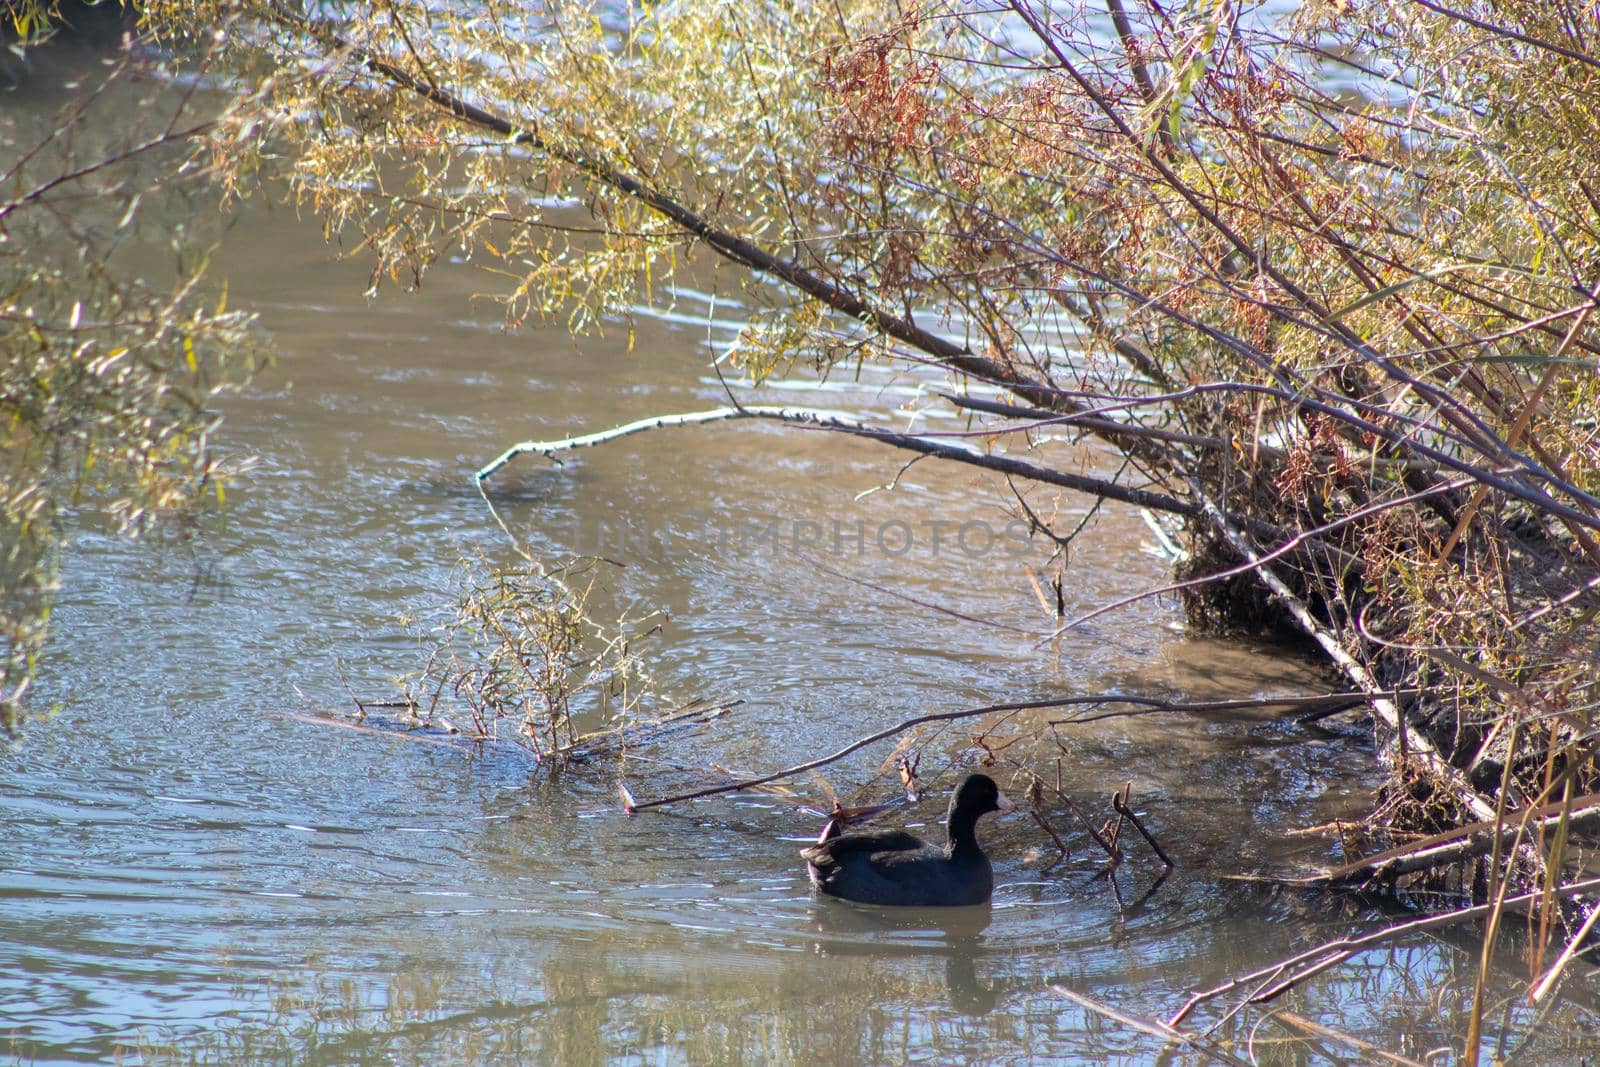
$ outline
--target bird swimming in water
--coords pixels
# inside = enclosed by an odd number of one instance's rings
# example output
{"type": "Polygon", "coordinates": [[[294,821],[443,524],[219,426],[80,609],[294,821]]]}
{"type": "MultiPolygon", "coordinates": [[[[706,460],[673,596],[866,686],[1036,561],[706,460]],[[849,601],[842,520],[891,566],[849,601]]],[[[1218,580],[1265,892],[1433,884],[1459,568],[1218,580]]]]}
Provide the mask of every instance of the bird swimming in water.
{"type": "Polygon", "coordinates": [[[986,813],[1014,811],[1014,807],[989,776],[976,772],[963,780],[952,797],[946,821],[948,843],[941,848],[903,830],[832,834],[836,824],[830,823],[820,840],[799,853],[807,861],[810,880],[822,893],[861,903],[906,906],[960,906],[986,903],[993,893],[992,864],[977,842],[975,830],[978,819],[986,813]]]}

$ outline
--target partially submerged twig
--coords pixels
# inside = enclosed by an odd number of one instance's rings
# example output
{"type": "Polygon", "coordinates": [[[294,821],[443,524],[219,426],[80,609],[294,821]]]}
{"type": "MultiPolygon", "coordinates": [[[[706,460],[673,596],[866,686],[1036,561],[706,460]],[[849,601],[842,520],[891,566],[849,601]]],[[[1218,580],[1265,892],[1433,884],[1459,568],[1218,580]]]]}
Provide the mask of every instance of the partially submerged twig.
{"type": "MultiPolygon", "coordinates": [[[[1121,852],[1115,842],[1093,824],[1078,805],[1063,791],[1059,779],[1059,761],[1057,761],[1058,780],[1052,788],[1058,798],[1097,844],[1106,853],[1112,870],[1121,862],[1121,852]]],[[[1042,779],[1018,764],[1019,768],[1032,775],[1034,782],[1042,785],[1042,779]]],[[[1057,746],[1066,752],[1057,737],[1057,746]]]]}
{"type": "Polygon", "coordinates": [[[1296,880],[1298,884],[1349,883],[1374,879],[1390,879],[1419,871],[1439,868],[1486,854],[1492,850],[1497,837],[1503,843],[1520,833],[1554,824],[1565,818],[1571,823],[1588,822],[1600,819],[1600,793],[1565,802],[1558,801],[1514,813],[1515,821],[1486,820],[1458,827],[1354,861],[1312,877],[1296,880]]]}
{"type": "Polygon", "coordinates": [[[1111,799],[1113,809],[1121,816],[1130,821],[1167,868],[1173,868],[1175,864],[1145,827],[1142,822],[1128,804],[1132,782],[1127,782],[1120,790],[1113,792],[1111,799]]]}
{"type": "MultiPolygon", "coordinates": [[[[1236,701],[1189,704],[1118,695],[1099,695],[1086,697],[1070,697],[1024,702],[996,704],[956,711],[932,713],[916,716],[857,739],[833,753],[764,775],[738,780],[727,784],[631,804],[629,813],[743,790],[793,776],[831,764],[869,745],[927,723],[955,721],[987,715],[1066,707],[1115,703],[1139,704],[1153,711],[1181,712],[1222,708],[1263,707],[1293,704],[1306,698],[1269,698],[1251,701],[1236,701]]],[[[1311,699],[1319,701],[1350,698],[1354,694],[1335,694],[1311,699]]],[[[1090,829],[1110,855],[1114,850],[1098,833],[1090,829]]],[[[1079,818],[1087,822],[1079,812],[1079,818]]]]}
{"type": "Polygon", "coordinates": [[[1066,844],[1044,816],[1043,809],[1043,788],[1039,775],[1030,773],[1030,782],[1026,793],[1029,814],[1035,821],[1050,837],[1058,850],[1058,858],[1045,868],[1053,867],[1071,854],[1066,844]]]}
{"type": "Polygon", "coordinates": [[[1288,1024],[1310,1034],[1342,1043],[1356,1049],[1366,1055],[1405,1067],[1429,1067],[1421,1061],[1388,1051],[1350,1034],[1330,1028],[1292,1012],[1280,1010],[1271,1014],[1273,1020],[1288,1024]]]}
{"type": "Polygon", "coordinates": [[[1254,1067],[1250,1063],[1222,1049],[1202,1036],[1177,1030],[1173,1024],[1132,1014],[1099,1002],[1058,983],[1051,983],[1049,987],[1055,993],[1083,1007],[1112,1021],[1166,1041],[1181,1045],[1235,1067],[1254,1067]]]}
{"type": "MultiPolygon", "coordinates": [[[[1166,1023],[1176,1027],[1200,1004],[1246,986],[1255,986],[1240,1006],[1270,1000],[1310,977],[1372,946],[1414,933],[1469,921],[1485,916],[1502,905],[1490,902],[1398,924],[1362,936],[1329,941],[1246,974],[1237,976],[1211,989],[1194,993],[1166,1023]]],[[[1559,887],[1559,893],[1566,895],[1600,887],[1600,878],[1590,878],[1559,887]]],[[[1541,890],[1512,897],[1503,901],[1506,906],[1532,903],[1544,896],[1541,890]]]]}

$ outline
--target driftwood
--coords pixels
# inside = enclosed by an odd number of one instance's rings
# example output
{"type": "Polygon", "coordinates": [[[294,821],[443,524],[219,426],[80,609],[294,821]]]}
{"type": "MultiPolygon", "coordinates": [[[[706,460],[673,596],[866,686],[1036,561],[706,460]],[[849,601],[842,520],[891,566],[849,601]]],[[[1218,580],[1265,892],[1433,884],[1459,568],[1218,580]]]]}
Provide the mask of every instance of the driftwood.
{"type": "Polygon", "coordinates": [[[1448,866],[1493,852],[1497,838],[1502,846],[1511,842],[1520,833],[1556,824],[1566,817],[1573,826],[1600,822],[1600,793],[1578,798],[1570,802],[1558,801],[1522,811],[1508,811],[1506,819],[1481,821],[1451,829],[1402,846],[1395,847],[1308,878],[1296,880],[1300,884],[1347,884],[1378,880],[1391,880],[1406,874],[1448,866]]]}

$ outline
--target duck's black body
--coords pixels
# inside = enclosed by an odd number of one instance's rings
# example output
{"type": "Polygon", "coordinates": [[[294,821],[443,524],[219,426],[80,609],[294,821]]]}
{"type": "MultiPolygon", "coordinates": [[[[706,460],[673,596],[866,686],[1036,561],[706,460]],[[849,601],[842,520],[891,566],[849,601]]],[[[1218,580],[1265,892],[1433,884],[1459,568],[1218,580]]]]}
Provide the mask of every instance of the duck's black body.
{"type": "Polygon", "coordinates": [[[994,887],[990,862],[976,841],[975,826],[980,816],[993,811],[1010,810],[1011,806],[988,776],[975,773],[963,781],[952,799],[947,819],[948,846],[941,848],[904,831],[853,833],[827,838],[802,851],[812,883],[823,893],[866,904],[910,906],[960,906],[987,903],[994,887]]]}

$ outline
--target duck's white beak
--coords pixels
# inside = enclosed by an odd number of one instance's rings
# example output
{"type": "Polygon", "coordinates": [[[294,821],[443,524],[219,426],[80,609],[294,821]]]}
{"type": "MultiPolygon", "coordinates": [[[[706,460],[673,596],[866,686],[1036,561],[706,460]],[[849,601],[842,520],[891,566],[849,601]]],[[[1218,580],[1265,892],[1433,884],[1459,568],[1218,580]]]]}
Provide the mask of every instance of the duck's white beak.
{"type": "Polygon", "coordinates": [[[999,792],[996,811],[1000,814],[1005,814],[1015,811],[1016,807],[1006,794],[999,792]]]}

